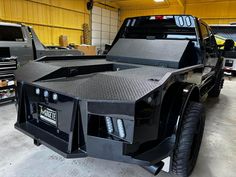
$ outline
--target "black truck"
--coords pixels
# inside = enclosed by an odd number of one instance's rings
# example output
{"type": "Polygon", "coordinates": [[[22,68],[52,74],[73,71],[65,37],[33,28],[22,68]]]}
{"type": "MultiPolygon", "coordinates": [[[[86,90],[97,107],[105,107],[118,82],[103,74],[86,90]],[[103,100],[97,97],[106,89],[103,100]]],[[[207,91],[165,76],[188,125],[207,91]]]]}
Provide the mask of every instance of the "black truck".
{"type": "Polygon", "coordinates": [[[183,177],[189,176],[193,170],[198,156],[204,129],[205,115],[203,103],[207,96],[218,97],[223,85],[222,59],[219,54],[214,36],[209,26],[198,18],[188,15],[171,15],[169,16],[145,16],[126,19],[120,29],[112,45],[110,50],[106,56],[52,57],[45,57],[33,62],[28,63],[17,71],[17,79],[18,115],[15,128],[29,136],[34,140],[35,145],[44,145],[60,154],[66,158],[92,157],[135,164],[139,165],[155,175],[162,170],[174,173],[183,177]]]}

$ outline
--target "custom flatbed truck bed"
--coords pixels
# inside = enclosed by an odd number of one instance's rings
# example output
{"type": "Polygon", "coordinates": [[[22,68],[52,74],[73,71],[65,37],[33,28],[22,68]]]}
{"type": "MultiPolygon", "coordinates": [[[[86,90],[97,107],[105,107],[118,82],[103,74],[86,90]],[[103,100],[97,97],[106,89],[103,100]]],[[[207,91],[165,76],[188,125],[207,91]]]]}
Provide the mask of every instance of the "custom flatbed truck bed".
{"type": "Polygon", "coordinates": [[[195,165],[200,147],[204,128],[205,115],[202,102],[208,95],[218,97],[223,83],[222,59],[219,55],[214,37],[206,23],[196,17],[184,15],[173,15],[171,16],[149,16],[129,18],[125,20],[110,50],[106,56],[54,57],[45,57],[29,63],[18,70],[16,74],[18,82],[18,115],[15,127],[22,132],[31,137],[36,145],[44,145],[67,158],[76,158],[88,156],[110,160],[136,164],[141,166],[156,176],[161,170],[170,171],[180,176],[189,176],[195,165]]]}

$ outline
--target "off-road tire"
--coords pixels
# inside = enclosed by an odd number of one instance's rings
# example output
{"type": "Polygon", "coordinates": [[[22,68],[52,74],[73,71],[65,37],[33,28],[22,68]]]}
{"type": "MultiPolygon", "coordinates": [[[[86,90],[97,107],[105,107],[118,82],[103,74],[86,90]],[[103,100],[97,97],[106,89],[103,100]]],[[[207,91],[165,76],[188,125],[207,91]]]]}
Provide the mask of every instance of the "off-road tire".
{"type": "Polygon", "coordinates": [[[188,177],[192,172],[195,166],[200,148],[205,124],[205,113],[204,106],[200,103],[194,102],[190,102],[187,107],[185,112],[177,141],[176,147],[174,151],[173,157],[172,170],[173,173],[181,177],[188,177]]]}
{"type": "Polygon", "coordinates": [[[223,80],[224,75],[224,71],[221,69],[215,81],[215,84],[211,91],[210,91],[208,95],[211,97],[219,97],[222,87],[223,89],[224,78],[223,80]]]}

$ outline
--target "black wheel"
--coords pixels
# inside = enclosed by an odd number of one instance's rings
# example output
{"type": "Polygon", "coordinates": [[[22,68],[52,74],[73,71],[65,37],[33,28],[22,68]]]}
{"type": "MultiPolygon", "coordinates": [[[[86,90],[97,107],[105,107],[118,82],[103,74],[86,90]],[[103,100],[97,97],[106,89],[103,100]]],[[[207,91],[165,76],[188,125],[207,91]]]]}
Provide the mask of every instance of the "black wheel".
{"type": "Polygon", "coordinates": [[[215,81],[215,84],[211,91],[210,91],[208,95],[211,97],[219,97],[222,87],[223,89],[224,78],[223,80],[224,72],[225,71],[221,70],[220,71],[215,81]]]}
{"type": "Polygon", "coordinates": [[[181,126],[176,147],[174,151],[172,167],[172,172],[177,175],[183,177],[188,177],[192,172],[195,166],[200,148],[203,134],[204,130],[205,120],[205,111],[203,105],[200,103],[194,102],[190,102],[187,108],[183,118],[182,126],[181,126]]]}

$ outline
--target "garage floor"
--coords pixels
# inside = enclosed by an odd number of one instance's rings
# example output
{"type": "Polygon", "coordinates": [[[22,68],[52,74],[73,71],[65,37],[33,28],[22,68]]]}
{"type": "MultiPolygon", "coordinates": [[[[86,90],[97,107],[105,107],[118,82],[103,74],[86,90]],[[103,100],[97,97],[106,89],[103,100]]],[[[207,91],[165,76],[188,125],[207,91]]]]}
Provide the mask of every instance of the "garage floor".
{"type": "MultiPolygon", "coordinates": [[[[16,112],[14,104],[7,104],[0,107],[0,177],[129,177],[133,176],[142,177],[149,177],[153,176],[140,167],[133,165],[126,164],[102,160],[90,158],[70,160],[67,160],[43,146],[37,147],[33,145],[33,140],[14,129],[13,126],[16,120],[16,112]]],[[[207,110],[207,118],[205,132],[202,146],[196,168],[193,173],[192,177],[236,177],[236,92],[236,81],[225,81],[225,87],[219,99],[209,99],[206,104],[207,110]]],[[[160,177],[169,177],[174,175],[167,174],[161,171],[160,177]]]]}

